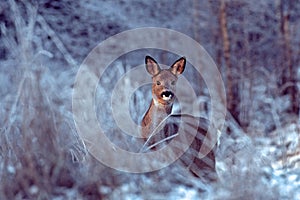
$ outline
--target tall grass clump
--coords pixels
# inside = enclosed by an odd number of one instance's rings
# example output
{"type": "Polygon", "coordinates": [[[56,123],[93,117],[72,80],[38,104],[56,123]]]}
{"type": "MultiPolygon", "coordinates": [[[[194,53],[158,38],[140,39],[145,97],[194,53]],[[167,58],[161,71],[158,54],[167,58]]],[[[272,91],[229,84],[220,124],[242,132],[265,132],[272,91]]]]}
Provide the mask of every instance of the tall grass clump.
{"type": "Polygon", "coordinates": [[[35,37],[37,11],[36,7],[28,3],[17,3],[13,0],[9,2],[11,24],[5,23],[1,23],[1,34],[9,56],[3,63],[4,72],[10,79],[6,83],[10,89],[2,95],[1,103],[5,109],[1,109],[2,122],[0,140],[0,160],[1,166],[0,178],[1,176],[0,195],[0,199],[31,199],[50,198],[50,194],[60,194],[60,188],[73,188],[76,184],[76,177],[80,176],[76,171],[76,164],[74,163],[84,151],[84,147],[75,133],[67,107],[60,104],[59,99],[64,97],[58,97],[54,79],[51,75],[50,71],[42,63],[42,57],[46,55],[51,56],[51,53],[42,49],[42,45],[35,37]]]}

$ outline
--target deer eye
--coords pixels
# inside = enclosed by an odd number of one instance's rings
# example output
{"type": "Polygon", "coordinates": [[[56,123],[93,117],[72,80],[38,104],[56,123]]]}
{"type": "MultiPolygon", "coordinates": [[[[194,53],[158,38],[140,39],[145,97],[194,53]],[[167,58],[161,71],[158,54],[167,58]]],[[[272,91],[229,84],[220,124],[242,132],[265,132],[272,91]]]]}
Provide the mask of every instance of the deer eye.
{"type": "Polygon", "coordinates": [[[161,85],[161,82],[159,81],[156,82],[157,85],[161,85]]]}
{"type": "Polygon", "coordinates": [[[173,81],[172,80],[171,85],[175,85],[175,83],[177,82],[173,81]]]}

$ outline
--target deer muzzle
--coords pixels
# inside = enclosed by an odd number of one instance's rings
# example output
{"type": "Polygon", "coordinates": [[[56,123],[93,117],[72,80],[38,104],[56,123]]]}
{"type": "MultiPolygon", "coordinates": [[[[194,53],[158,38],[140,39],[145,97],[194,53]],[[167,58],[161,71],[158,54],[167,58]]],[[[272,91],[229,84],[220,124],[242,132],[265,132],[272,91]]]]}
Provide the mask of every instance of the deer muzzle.
{"type": "Polygon", "coordinates": [[[161,93],[161,98],[166,101],[170,101],[174,96],[173,92],[169,91],[165,91],[161,93]]]}

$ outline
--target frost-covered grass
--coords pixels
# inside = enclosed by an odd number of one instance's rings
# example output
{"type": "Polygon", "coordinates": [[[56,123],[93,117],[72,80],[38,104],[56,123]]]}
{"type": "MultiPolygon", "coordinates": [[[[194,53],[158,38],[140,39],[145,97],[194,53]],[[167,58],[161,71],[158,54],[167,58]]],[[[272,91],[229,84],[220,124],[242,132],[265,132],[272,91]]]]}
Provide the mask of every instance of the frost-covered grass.
{"type": "MultiPolygon", "coordinates": [[[[254,111],[251,116],[260,116],[251,120],[248,130],[244,130],[228,115],[226,126],[230,128],[231,132],[223,131],[217,157],[219,180],[215,183],[205,183],[193,176],[184,168],[175,164],[156,172],[141,174],[132,174],[118,171],[105,166],[93,158],[88,152],[83,142],[76,131],[72,116],[71,99],[73,84],[80,59],[74,58],[60,38],[51,28],[32,4],[22,3],[10,0],[8,4],[2,2],[4,8],[10,10],[10,16],[5,23],[1,23],[1,43],[4,47],[6,57],[0,58],[0,125],[0,199],[188,199],[300,199],[299,142],[299,116],[290,115],[285,109],[286,97],[276,95],[273,82],[261,86],[264,79],[259,77],[255,80],[253,92],[257,95],[254,99],[254,111]],[[60,53],[60,57],[55,56],[60,53]]],[[[133,147],[135,141],[120,133],[113,121],[108,105],[104,103],[95,108],[106,111],[98,115],[102,120],[110,134],[110,139],[122,147],[129,149],[133,147]]],[[[132,118],[137,121],[148,105],[150,97],[149,87],[145,86],[136,92],[130,105],[132,118]]],[[[114,63],[104,80],[100,81],[101,87],[110,91],[118,78],[130,68],[124,58],[119,59],[124,62],[114,63]]],[[[96,99],[110,98],[110,93],[98,87],[96,99]]],[[[127,92],[124,88],[124,94],[119,94],[121,98],[127,92]]],[[[272,75],[270,81],[277,78],[272,75]]],[[[205,94],[201,94],[206,101],[205,94]]],[[[90,2],[89,6],[95,9],[90,2]]]]}

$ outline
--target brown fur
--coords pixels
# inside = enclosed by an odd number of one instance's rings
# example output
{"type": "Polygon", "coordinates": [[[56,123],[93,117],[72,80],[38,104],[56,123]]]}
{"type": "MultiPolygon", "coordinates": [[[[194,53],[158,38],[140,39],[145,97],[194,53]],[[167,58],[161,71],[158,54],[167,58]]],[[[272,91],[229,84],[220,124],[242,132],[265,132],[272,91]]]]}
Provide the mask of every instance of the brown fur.
{"type": "Polygon", "coordinates": [[[183,72],[185,67],[185,57],[178,60],[168,69],[162,70],[154,59],[148,56],[145,59],[147,71],[152,75],[152,100],[150,105],[147,111],[142,120],[142,135],[144,138],[148,138],[150,134],[151,134],[155,127],[157,127],[159,123],[171,113],[174,99],[175,90],[176,88],[177,76],[183,72]],[[172,98],[169,100],[164,100],[162,96],[163,92],[172,92],[172,98]]]}

